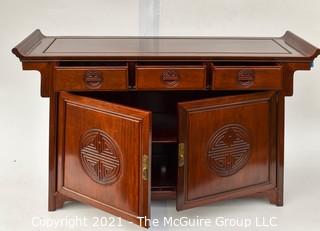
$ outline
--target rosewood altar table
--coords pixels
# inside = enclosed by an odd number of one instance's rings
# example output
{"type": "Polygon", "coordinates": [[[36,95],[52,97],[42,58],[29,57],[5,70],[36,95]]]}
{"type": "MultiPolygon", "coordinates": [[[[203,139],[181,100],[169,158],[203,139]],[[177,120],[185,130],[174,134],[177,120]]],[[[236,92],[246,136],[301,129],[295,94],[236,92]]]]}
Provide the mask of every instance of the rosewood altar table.
{"type": "Polygon", "coordinates": [[[292,33],[287,31],[283,37],[247,38],[223,37],[49,37],[36,30],[11,51],[21,60],[24,70],[38,70],[41,75],[41,96],[50,98],[49,196],[49,211],[62,207],[65,201],[76,200],[93,206],[138,224],[140,217],[150,218],[150,199],[175,199],[177,210],[188,209],[222,200],[247,196],[259,196],[268,198],[272,204],[283,206],[284,158],[284,119],[285,97],[293,95],[293,75],[296,70],[309,70],[320,50],[292,33]]]}

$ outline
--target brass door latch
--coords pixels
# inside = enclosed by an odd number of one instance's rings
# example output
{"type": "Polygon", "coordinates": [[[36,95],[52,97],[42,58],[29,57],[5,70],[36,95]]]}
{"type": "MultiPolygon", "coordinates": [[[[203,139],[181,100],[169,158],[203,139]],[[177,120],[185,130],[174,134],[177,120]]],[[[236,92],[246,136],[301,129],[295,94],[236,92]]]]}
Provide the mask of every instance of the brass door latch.
{"type": "Polygon", "coordinates": [[[179,167],[183,167],[184,165],[184,158],[185,152],[184,147],[184,143],[179,143],[178,158],[178,163],[179,167]]]}
{"type": "Polygon", "coordinates": [[[143,161],[142,166],[143,164],[142,169],[142,174],[143,180],[147,181],[148,180],[149,170],[149,159],[148,155],[143,155],[143,159],[142,163],[143,161]]]}

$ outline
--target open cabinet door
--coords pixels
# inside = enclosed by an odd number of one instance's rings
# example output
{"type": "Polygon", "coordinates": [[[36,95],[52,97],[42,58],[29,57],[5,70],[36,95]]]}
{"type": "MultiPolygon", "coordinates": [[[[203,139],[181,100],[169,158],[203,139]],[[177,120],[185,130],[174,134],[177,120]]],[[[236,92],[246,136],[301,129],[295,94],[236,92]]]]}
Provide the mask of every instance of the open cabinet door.
{"type": "Polygon", "coordinates": [[[86,203],[137,224],[139,224],[138,216],[150,218],[150,173],[149,168],[150,164],[151,138],[151,112],[144,111],[102,101],[61,92],[59,96],[58,159],[58,192],[70,198],[86,203]]]}
{"type": "Polygon", "coordinates": [[[276,152],[275,148],[276,136],[276,93],[269,92],[256,93],[222,97],[179,103],[178,107],[179,115],[179,158],[177,200],[177,211],[211,203],[216,201],[249,195],[275,188],[276,184],[276,152]]]}

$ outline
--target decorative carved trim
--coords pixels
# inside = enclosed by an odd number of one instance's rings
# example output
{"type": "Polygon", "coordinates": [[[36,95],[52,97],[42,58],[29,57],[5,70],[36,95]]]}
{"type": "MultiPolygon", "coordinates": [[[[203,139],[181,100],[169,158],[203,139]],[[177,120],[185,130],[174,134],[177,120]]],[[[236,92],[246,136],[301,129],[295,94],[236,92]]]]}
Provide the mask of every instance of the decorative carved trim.
{"type": "Polygon", "coordinates": [[[292,96],[293,94],[293,85],[294,75],[296,71],[305,70],[310,70],[312,65],[312,63],[308,62],[301,62],[297,63],[293,63],[283,64],[283,65],[285,69],[284,74],[285,72],[284,85],[284,95],[287,96],[292,96]]]}
{"type": "Polygon", "coordinates": [[[114,182],[118,179],[120,175],[121,161],[121,152],[116,142],[105,132],[101,130],[97,129],[90,129],[84,133],[81,137],[80,142],[80,157],[82,166],[85,171],[90,178],[96,182],[102,184],[109,184],[114,182]]]}
{"type": "Polygon", "coordinates": [[[27,37],[15,47],[12,50],[12,51],[21,61],[24,57],[25,59],[27,55],[36,45],[38,45],[43,38],[45,38],[47,37],[43,35],[39,29],[38,29],[34,31],[27,37]]]}
{"type": "Polygon", "coordinates": [[[55,64],[55,63],[29,62],[23,62],[23,70],[35,70],[40,72],[41,80],[41,96],[44,97],[48,97],[51,95],[52,91],[52,75],[53,67],[55,64]]]}
{"type": "Polygon", "coordinates": [[[320,49],[319,49],[300,37],[293,33],[289,31],[287,31],[281,38],[292,47],[294,48],[307,57],[309,57],[313,59],[317,57],[320,53],[320,49]]]}
{"type": "Polygon", "coordinates": [[[222,176],[229,176],[234,174],[244,167],[249,159],[250,151],[250,141],[248,131],[246,128],[239,124],[227,124],[216,131],[211,137],[208,144],[208,155],[207,157],[209,169],[216,173],[217,175],[222,176]]]}

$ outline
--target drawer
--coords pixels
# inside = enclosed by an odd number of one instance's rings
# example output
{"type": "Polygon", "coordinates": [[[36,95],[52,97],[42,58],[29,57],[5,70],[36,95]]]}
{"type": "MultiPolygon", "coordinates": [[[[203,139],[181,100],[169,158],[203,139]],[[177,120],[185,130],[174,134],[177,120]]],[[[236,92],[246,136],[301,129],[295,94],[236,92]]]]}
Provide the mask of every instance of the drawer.
{"type": "Polygon", "coordinates": [[[81,68],[77,67],[60,67],[56,68],[55,72],[54,87],[56,91],[64,90],[65,91],[70,91],[93,90],[123,90],[128,88],[128,71],[126,66],[122,67],[85,67],[81,68]]]}
{"type": "Polygon", "coordinates": [[[273,90],[282,89],[283,76],[282,67],[280,66],[225,66],[213,66],[212,89],[221,90],[239,90],[243,89],[247,90],[249,89],[256,90],[260,89],[273,90]]]}
{"type": "Polygon", "coordinates": [[[205,66],[200,65],[198,66],[136,66],[136,88],[145,90],[152,89],[166,90],[175,89],[206,89],[206,70],[205,66]]]}

